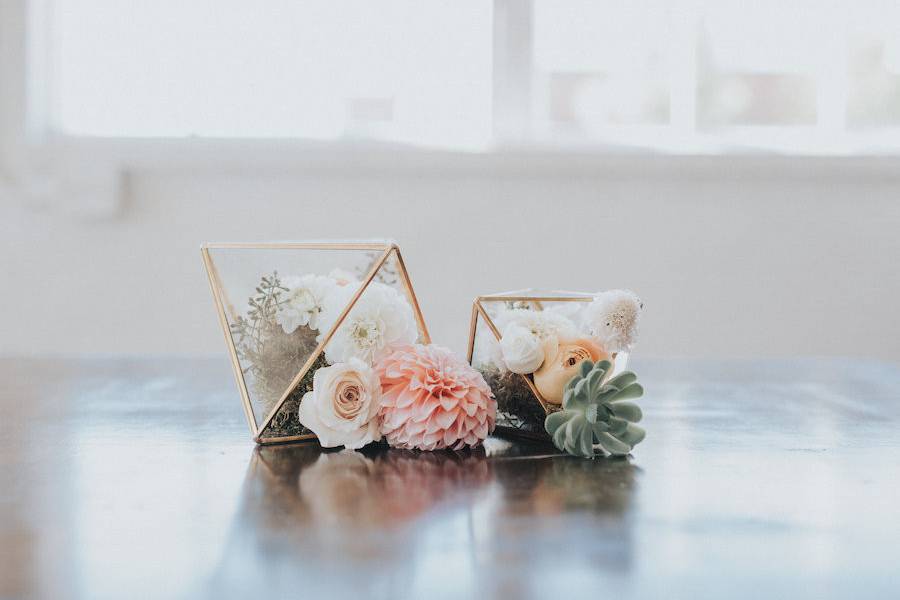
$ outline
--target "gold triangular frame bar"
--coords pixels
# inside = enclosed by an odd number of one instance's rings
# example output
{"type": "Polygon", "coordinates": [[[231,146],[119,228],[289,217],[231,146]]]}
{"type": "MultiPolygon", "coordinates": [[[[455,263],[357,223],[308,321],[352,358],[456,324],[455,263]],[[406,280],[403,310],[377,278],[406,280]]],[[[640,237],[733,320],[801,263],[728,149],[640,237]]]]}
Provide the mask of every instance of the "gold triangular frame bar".
{"type": "Polygon", "coordinates": [[[367,274],[360,287],[356,291],[335,322],[315,349],[297,374],[291,381],[277,402],[273,406],[258,428],[257,436],[261,435],[270,424],[273,419],[298,384],[323,352],[335,333],[343,323],[349,313],[375,276],[378,271],[384,264],[392,251],[389,247],[377,260],[367,274]]]}
{"type": "Polygon", "coordinates": [[[390,257],[394,256],[398,264],[400,277],[412,306],[419,330],[424,343],[431,343],[430,336],[398,245],[394,243],[356,243],[285,242],[281,243],[212,243],[202,245],[201,250],[220,323],[223,330],[245,413],[254,441],[261,444],[278,443],[315,439],[315,434],[266,438],[261,436],[297,385],[323,352],[333,336],[364,292],[390,257]],[[230,306],[213,260],[208,250],[212,249],[307,249],[330,250],[358,250],[383,251],[367,274],[362,283],[329,331],[315,349],[261,423],[257,425],[247,386],[237,354],[237,349],[229,327],[226,312],[226,305],[230,306]]]}

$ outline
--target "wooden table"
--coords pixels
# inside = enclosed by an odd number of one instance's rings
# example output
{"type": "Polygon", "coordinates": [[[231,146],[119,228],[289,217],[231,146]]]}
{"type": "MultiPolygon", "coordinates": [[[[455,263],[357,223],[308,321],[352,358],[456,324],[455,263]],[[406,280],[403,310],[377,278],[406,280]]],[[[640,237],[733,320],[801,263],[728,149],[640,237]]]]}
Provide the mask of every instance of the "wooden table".
{"type": "Polygon", "coordinates": [[[557,455],[552,448],[519,445],[492,438],[483,452],[419,454],[392,450],[357,453],[322,452],[314,444],[256,448],[249,439],[227,362],[212,360],[0,360],[0,450],[3,491],[0,518],[0,598],[364,598],[900,598],[900,367],[886,364],[845,361],[742,362],[633,361],[649,393],[642,402],[648,436],[629,460],[584,460],[557,455]]]}

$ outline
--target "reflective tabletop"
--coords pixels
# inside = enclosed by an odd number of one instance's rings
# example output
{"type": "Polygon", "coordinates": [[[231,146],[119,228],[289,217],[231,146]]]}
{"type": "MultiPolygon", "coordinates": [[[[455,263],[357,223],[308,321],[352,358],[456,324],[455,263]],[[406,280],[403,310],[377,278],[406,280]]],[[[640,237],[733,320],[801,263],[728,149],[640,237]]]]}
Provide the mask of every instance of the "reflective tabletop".
{"type": "Polygon", "coordinates": [[[226,360],[150,359],[7,359],[0,361],[0,472],[3,484],[0,508],[0,598],[548,598],[899,598],[900,589],[900,367],[885,363],[826,360],[708,362],[632,361],[647,391],[642,403],[648,437],[627,459],[585,460],[561,455],[551,446],[492,438],[479,451],[424,453],[378,448],[362,452],[324,451],[313,443],[257,447],[251,442],[226,360]]]}

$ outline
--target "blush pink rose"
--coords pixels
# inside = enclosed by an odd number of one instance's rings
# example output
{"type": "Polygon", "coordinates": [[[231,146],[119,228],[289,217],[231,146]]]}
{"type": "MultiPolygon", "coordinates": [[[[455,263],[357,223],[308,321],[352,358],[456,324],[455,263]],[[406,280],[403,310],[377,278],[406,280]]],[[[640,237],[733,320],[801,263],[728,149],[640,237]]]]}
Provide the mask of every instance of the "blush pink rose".
{"type": "Polygon", "coordinates": [[[382,433],[391,446],[409,449],[432,450],[448,448],[456,450],[479,445],[494,428],[497,406],[490,389],[479,372],[444,347],[417,344],[396,347],[385,353],[374,366],[381,380],[382,394],[380,415],[382,433]]]}

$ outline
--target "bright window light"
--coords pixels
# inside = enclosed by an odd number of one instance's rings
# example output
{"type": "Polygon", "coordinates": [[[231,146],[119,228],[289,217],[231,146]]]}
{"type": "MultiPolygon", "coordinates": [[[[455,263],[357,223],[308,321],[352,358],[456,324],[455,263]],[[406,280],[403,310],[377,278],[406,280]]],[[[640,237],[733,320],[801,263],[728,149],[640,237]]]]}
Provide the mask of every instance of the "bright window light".
{"type": "Polygon", "coordinates": [[[373,138],[412,143],[475,146],[485,143],[490,135],[492,7],[481,1],[444,2],[436,0],[318,0],[303,2],[272,0],[255,4],[240,0],[155,0],[151,2],[112,0],[56,0],[55,9],[57,127],[66,133],[96,136],[175,136],[337,138],[373,138]]]}
{"type": "Polygon", "coordinates": [[[226,137],[279,137],[326,140],[369,140],[452,149],[477,150],[527,145],[544,148],[599,147],[613,151],[632,148],[679,153],[896,154],[900,149],[900,3],[890,0],[538,0],[519,3],[502,0],[330,0],[268,0],[253,5],[235,0],[154,0],[50,0],[52,18],[49,81],[52,126],[61,133],[75,136],[226,137]]]}

